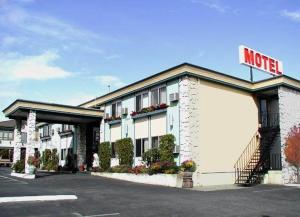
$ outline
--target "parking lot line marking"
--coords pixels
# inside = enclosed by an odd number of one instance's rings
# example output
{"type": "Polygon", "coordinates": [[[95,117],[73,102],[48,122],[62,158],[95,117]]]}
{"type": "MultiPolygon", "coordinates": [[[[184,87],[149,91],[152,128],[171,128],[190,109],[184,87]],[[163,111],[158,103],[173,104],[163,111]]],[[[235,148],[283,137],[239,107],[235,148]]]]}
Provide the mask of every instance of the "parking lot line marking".
{"type": "Polygon", "coordinates": [[[8,197],[0,197],[0,203],[17,202],[22,202],[39,201],[50,201],[67,200],[76,200],[77,198],[77,196],[75,195],[46,195],[42,196],[26,196],[8,197]]]}
{"type": "Polygon", "coordinates": [[[8,177],[0,175],[0,178],[12,181],[19,182],[25,184],[29,184],[27,182],[23,181],[22,181],[8,177]]]}
{"type": "Polygon", "coordinates": [[[71,214],[78,216],[79,217],[99,217],[112,216],[116,216],[121,214],[119,213],[114,213],[100,214],[92,215],[84,216],[81,214],[77,212],[71,214]]]}

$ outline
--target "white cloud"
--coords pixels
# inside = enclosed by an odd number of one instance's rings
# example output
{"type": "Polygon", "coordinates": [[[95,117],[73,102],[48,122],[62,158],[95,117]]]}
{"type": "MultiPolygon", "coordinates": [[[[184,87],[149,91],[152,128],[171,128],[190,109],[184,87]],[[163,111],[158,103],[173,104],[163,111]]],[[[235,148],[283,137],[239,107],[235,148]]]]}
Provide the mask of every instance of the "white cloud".
{"type": "Polygon", "coordinates": [[[292,12],[290,11],[285,10],[281,11],[281,16],[291,19],[295,21],[300,22],[300,11],[296,11],[292,12]]]}
{"type": "Polygon", "coordinates": [[[32,56],[23,56],[16,53],[0,54],[0,76],[2,79],[2,81],[19,80],[29,79],[36,80],[44,80],[58,78],[65,78],[72,75],[72,73],[52,64],[60,57],[57,53],[52,51],[47,51],[40,55],[32,56]]]}
{"type": "Polygon", "coordinates": [[[126,85],[126,83],[125,83],[119,78],[115,76],[109,75],[102,75],[100,76],[96,76],[95,79],[101,83],[99,84],[106,86],[111,85],[109,86],[119,88],[126,85]]]}
{"type": "Polygon", "coordinates": [[[225,13],[229,8],[228,6],[222,5],[219,1],[215,0],[191,0],[192,3],[198,3],[204,6],[217,11],[223,13],[225,13]]]}

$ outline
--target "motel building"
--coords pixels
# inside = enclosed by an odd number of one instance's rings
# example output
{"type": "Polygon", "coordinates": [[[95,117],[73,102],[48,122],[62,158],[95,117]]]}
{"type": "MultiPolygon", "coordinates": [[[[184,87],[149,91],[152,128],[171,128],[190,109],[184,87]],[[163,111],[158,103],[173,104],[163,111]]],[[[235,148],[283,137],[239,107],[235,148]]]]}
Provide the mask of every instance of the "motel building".
{"type": "Polygon", "coordinates": [[[193,176],[194,186],[201,186],[227,184],[241,184],[258,182],[278,184],[291,183],[296,179],[296,169],[285,161],[284,151],[285,139],[292,126],[300,124],[300,81],[280,73],[268,79],[254,82],[245,80],[191,64],[184,63],[156,74],[77,106],[71,106],[24,100],[17,100],[3,110],[5,116],[15,121],[13,140],[13,162],[33,154],[38,150],[43,154],[43,150],[57,148],[61,166],[65,164],[66,153],[71,152],[76,156],[77,166],[84,164],[88,167],[92,167],[92,155],[97,152],[99,142],[110,141],[113,151],[112,166],[119,164],[118,160],[115,155],[114,144],[116,140],[129,137],[134,141],[134,166],[142,163],[142,154],[147,150],[159,146],[161,135],[172,134],[176,139],[174,153],[175,159],[178,165],[183,161],[191,159],[196,162],[197,169],[193,176]],[[154,105],[155,109],[139,112],[154,105]]]}

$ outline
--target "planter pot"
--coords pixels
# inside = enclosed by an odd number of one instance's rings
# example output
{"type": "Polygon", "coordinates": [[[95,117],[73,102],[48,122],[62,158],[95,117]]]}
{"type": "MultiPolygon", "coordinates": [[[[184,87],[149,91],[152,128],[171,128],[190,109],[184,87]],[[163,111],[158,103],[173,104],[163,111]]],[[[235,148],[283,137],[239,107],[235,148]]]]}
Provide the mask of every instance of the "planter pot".
{"type": "Polygon", "coordinates": [[[35,166],[31,165],[28,166],[28,171],[30,175],[31,175],[35,174],[35,170],[36,170],[35,166]]]}
{"type": "Polygon", "coordinates": [[[193,172],[183,172],[182,175],[183,179],[182,186],[184,188],[193,188],[193,179],[192,181],[193,172]]]}

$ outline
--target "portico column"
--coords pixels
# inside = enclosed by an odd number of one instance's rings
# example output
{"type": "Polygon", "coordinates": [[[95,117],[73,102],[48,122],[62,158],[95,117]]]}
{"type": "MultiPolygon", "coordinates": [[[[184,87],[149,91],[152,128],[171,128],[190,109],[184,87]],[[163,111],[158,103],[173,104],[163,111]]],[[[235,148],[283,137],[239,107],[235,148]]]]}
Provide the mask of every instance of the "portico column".
{"type": "Polygon", "coordinates": [[[104,142],[104,119],[102,118],[100,122],[100,143],[104,142]]]}
{"type": "Polygon", "coordinates": [[[86,163],[86,125],[84,124],[80,124],[78,125],[77,136],[77,162],[78,168],[81,165],[86,163]]]}
{"type": "Polygon", "coordinates": [[[25,168],[25,173],[29,173],[28,168],[29,165],[28,165],[27,161],[29,156],[34,156],[34,149],[36,133],[36,113],[34,110],[30,110],[30,111],[27,118],[27,138],[26,151],[25,168]]]}
{"type": "Polygon", "coordinates": [[[14,131],[14,141],[13,158],[13,163],[15,163],[19,160],[20,160],[22,142],[21,141],[21,132],[22,120],[16,120],[16,125],[14,131]]]}

